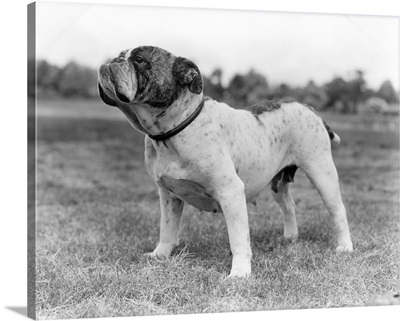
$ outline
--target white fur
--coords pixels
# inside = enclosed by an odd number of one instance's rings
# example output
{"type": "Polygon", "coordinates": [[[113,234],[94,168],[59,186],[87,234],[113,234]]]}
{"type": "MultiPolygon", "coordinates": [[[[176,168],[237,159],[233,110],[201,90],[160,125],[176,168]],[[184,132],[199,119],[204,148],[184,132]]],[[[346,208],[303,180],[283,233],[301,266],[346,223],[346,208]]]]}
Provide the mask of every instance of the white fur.
{"type": "MultiPolygon", "coordinates": [[[[312,111],[299,103],[285,103],[278,109],[262,113],[257,117],[248,111],[234,109],[223,103],[207,100],[201,113],[186,129],[162,143],[153,141],[147,135],[145,141],[145,156],[146,168],[153,179],[160,187],[161,217],[160,241],[151,256],[168,256],[178,241],[179,223],[185,194],[177,195],[165,189],[159,181],[164,174],[177,180],[187,180],[203,186],[209,195],[220,204],[227,223],[230,245],[233,258],[230,276],[249,276],[251,272],[251,249],[246,201],[255,201],[258,195],[279,171],[288,165],[295,164],[303,170],[318,190],[332,218],[337,235],[338,251],[352,251],[352,245],[344,206],[341,199],[337,173],[331,154],[330,139],[321,119],[312,111]]],[[[292,239],[297,238],[298,233],[295,215],[294,203],[289,194],[288,185],[280,185],[277,194],[272,194],[282,210],[284,226],[284,237],[292,239]]],[[[182,99],[173,105],[171,109],[175,116],[173,121],[178,124],[197,107],[201,96],[194,95],[190,105],[182,105],[182,99]]],[[[146,124],[152,124],[150,113],[145,115],[146,109],[138,106],[137,114],[149,120],[146,124]]],[[[162,131],[169,129],[170,120],[163,123],[162,131]]],[[[151,126],[146,130],[155,130],[151,126]]],[[[335,141],[339,140],[336,134],[335,141]]]]}
{"type": "MultiPolygon", "coordinates": [[[[159,188],[161,212],[160,231],[160,241],[150,256],[168,256],[179,241],[179,225],[184,201],[204,210],[222,211],[226,220],[231,250],[233,257],[230,276],[249,276],[251,272],[251,253],[248,217],[246,202],[255,202],[259,194],[281,170],[290,165],[295,165],[305,172],[318,191],[331,216],[337,236],[337,251],[352,251],[352,245],[344,206],[341,199],[338,177],[331,153],[331,141],[321,118],[309,108],[298,103],[286,103],[261,107],[251,111],[234,109],[223,103],[207,99],[201,112],[195,120],[181,132],[162,142],[155,141],[145,136],[145,159],[146,169],[159,188]]],[[[127,58],[131,55],[132,49],[120,53],[121,61],[110,66],[102,65],[99,70],[99,82],[104,93],[125,114],[132,126],[142,133],[156,135],[167,132],[183,123],[198,108],[203,96],[190,91],[190,85],[179,89],[179,97],[168,107],[151,107],[146,102],[145,91],[137,98],[138,78],[127,58]],[[125,103],[117,99],[116,90],[125,95],[129,102],[125,103]]],[[[281,208],[284,225],[284,237],[295,240],[298,235],[294,203],[289,192],[289,184],[282,181],[277,184],[277,193],[272,195],[281,208]]],[[[335,133],[332,140],[339,143],[340,139],[335,133]]],[[[159,77],[171,77],[160,73],[159,77]]]]}

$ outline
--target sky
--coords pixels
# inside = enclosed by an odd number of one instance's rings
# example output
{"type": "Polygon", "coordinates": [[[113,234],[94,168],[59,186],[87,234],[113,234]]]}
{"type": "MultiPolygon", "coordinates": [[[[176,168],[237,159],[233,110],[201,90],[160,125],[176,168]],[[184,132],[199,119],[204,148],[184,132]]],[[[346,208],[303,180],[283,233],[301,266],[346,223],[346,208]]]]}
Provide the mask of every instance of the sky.
{"type": "Polygon", "coordinates": [[[394,17],[350,15],[288,13],[208,9],[187,9],[143,7],[124,5],[105,5],[37,2],[37,29],[36,46],[38,59],[44,59],[61,66],[72,60],[96,68],[109,58],[117,56],[123,49],[132,48],[142,45],[152,45],[161,47],[177,55],[192,59],[204,74],[209,75],[217,66],[224,71],[223,79],[225,83],[236,73],[244,73],[253,68],[267,77],[269,84],[285,83],[295,86],[301,86],[312,80],[321,85],[336,76],[351,78],[356,69],[363,70],[369,86],[377,90],[383,81],[390,80],[397,90],[399,86],[399,19],[394,17]]]}

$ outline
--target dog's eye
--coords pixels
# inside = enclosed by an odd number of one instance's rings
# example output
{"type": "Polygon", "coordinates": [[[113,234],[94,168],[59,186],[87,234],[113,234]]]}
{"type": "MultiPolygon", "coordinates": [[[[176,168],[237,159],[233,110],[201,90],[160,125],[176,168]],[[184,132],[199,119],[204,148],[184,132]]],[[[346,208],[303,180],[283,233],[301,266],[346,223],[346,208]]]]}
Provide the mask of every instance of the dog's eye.
{"type": "Polygon", "coordinates": [[[142,57],[138,56],[136,57],[135,57],[134,61],[139,64],[141,64],[145,63],[145,61],[142,57]]]}

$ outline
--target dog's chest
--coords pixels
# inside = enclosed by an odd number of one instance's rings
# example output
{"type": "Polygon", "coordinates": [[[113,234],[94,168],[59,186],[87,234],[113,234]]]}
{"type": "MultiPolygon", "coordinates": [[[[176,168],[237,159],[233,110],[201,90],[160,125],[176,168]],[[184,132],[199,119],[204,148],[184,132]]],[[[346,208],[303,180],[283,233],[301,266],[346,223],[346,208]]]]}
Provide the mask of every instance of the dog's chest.
{"type": "Polygon", "coordinates": [[[219,204],[202,185],[193,181],[188,180],[184,179],[177,179],[172,177],[168,175],[162,175],[156,183],[172,193],[179,198],[197,208],[201,210],[215,213],[222,212],[221,208],[219,204]]]}
{"type": "Polygon", "coordinates": [[[213,197],[209,191],[196,179],[193,171],[190,166],[190,162],[182,160],[172,147],[158,146],[158,152],[151,154],[151,150],[147,152],[148,169],[154,180],[159,186],[167,190],[180,199],[201,210],[211,212],[222,212],[220,205],[213,197]]]}

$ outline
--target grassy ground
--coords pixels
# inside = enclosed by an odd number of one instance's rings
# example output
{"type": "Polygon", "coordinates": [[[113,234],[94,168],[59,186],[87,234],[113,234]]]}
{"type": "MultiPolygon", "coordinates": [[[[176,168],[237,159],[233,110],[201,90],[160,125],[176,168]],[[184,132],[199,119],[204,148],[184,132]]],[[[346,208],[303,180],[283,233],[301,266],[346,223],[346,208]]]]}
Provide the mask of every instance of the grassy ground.
{"type": "Polygon", "coordinates": [[[399,172],[398,119],[391,120],[387,131],[383,125],[373,132],[368,126],[342,126],[347,123],[357,123],[357,117],[346,118],[326,115],[332,128],[337,124],[343,143],[332,150],[341,180],[342,192],[348,215],[355,251],[350,254],[336,254],[334,241],[328,214],[316,192],[302,173],[297,174],[291,191],[295,200],[300,235],[297,243],[287,244],[281,240],[283,229],[277,205],[273,201],[269,190],[262,194],[256,207],[249,205],[249,215],[253,256],[252,266],[253,274],[250,279],[230,281],[223,279],[229,272],[231,261],[226,227],[222,215],[200,212],[189,206],[185,206],[181,228],[181,245],[171,258],[159,261],[146,259],[142,254],[153,249],[158,241],[159,206],[156,188],[145,172],[143,160],[143,137],[132,129],[117,111],[98,102],[39,101],[37,176],[37,315],[41,319],[120,316],[160,314],[358,306],[376,302],[376,298],[390,298],[400,290],[399,269],[399,172]]]}

